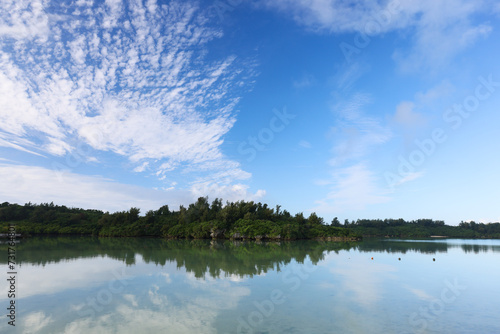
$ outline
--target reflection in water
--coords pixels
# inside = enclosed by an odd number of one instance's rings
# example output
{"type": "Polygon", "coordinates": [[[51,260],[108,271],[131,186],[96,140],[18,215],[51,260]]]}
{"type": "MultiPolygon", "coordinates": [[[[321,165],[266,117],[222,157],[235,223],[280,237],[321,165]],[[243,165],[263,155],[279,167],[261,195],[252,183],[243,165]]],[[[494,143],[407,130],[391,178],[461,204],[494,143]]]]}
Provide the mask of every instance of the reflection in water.
{"type": "MultiPolygon", "coordinates": [[[[136,255],[140,255],[145,262],[163,266],[168,262],[176,262],[178,268],[183,267],[200,279],[207,273],[217,279],[222,272],[243,276],[247,275],[251,276],[261,274],[294,260],[302,264],[308,256],[314,264],[324,259],[325,253],[354,250],[366,253],[396,253],[405,254],[411,252],[427,254],[445,253],[452,249],[462,249],[464,253],[500,252],[500,244],[487,244],[488,240],[470,240],[465,244],[458,239],[442,240],[426,240],[370,239],[360,242],[331,242],[313,241],[267,242],[217,241],[205,240],[170,240],[150,238],[102,238],[80,237],[41,237],[24,239],[17,245],[18,253],[17,263],[44,265],[72,259],[101,257],[103,256],[122,261],[129,265],[135,264],[136,255]]],[[[7,244],[0,244],[0,251],[7,252],[7,244]]],[[[6,257],[0,257],[0,263],[6,263],[6,257]]]]}
{"type": "MultiPolygon", "coordinates": [[[[170,240],[147,238],[95,238],[83,237],[79,238],[61,237],[54,238],[37,238],[25,239],[17,246],[19,264],[29,264],[44,265],[77,258],[92,258],[104,256],[124,262],[128,265],[134,265],[138,254],[147,263],[163,266],[167,263],[176,263],[177,268],[184,268],[198,278],[202,278],[207,274],[213,278],[219,278],[222,273],[241,276],[253,276],[265,273],[269,270],[279,269],[281,265],[286,265],[293,260],[302,264],[307,257],[315,264],[324,258],[325,252],[348,250],[356,246],[355,242],[320,242],[310,241],[288,242],[243,242],[239,241],[181,240],[170,240]]],[[[2,258],[0,263],[5,263],[6,259],[2,258]]]]}
{"type": "Polygon", "coordinates": [[[477,254],[477,253],[484,252],[489,252],[490,250],[494,252],[500,252],[500,246],[480,245],[475,245],[477,244],[472,245],[468,244],[462,244],[464,245],[460,245],[460,246],[465,253],[473,252],[477,254]]]}
{"type": "MultiPolygon", "coordinates": [[[[20,333],[277,333],[341,333],[500,332],[495,310],[500,309],[500,292],[496,287],[500,277],[500,271],[497,266],[500,241],[478,240],[369,240],[343,243],[310,241],[257,243],[228,241],[139,239],[132,238],[116,239],[54,237],[25,239],[16,246],[19,269],[18,329],[20,333]],[[434,308],[430,318],[420,310],[434,308]],[[460,287],[459,294],[453,294],[453,286],[460,287]]],[[[0,332],[7,332],[7,325],[4,321],[0,326],[0,332]]],[[[0,297],[2,305],[9,301],[4,293],[0,297]]],[[[5,258],[0,258],[0,263],[5,264],[5,258]]]]}
{"type": "Polygon", "coordinates": [[[449,251],[449,250],[461,248],[465,253],[472,252],[476,253],[485,252],[500,252],[500,244],[495,240],[485,240],[478,239],[476,240],[466,240],[473,243],[463,243],[464,241],[460,239],[433,239],[415,240],[393,239],[387,239],[383,240],[377,239],[368,239],[355,246],[362,252],[381,252],[406,254],[408,252],[414,252],[426,254],[445,253],[449,251]]]}

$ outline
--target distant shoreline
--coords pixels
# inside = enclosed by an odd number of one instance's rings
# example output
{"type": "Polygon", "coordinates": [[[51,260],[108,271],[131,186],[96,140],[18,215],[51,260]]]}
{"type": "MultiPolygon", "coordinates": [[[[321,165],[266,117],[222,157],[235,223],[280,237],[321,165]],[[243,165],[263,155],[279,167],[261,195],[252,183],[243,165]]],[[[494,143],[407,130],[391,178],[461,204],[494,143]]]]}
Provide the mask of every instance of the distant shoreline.
{"type": "Polygon", "coordinates": [[[0,205],[0,234],[9,234],[13,226],[18,237],[27,237],[31,235],[83,235],[103,237],[152,237],[172,239],[215,239],[238,240],[306,240],[342,241],[358,241],[365,237],[418,238],[430,238],[434,239],[447,238],[500,238],[500,223],[488,223],[462,222],[457,226],[446,225],[443,220],[423,219],[408,221],[401,219],[362,219],[340,222],[336,216],[329,224],[313,212],[307,218],[303,213],[291,214],[278,205],[274,208],[262,203],[240,201],[222,203],[222,199],[216,199],[210,203],[207,197],[201,197],[195,202],[186,207],[180,206],[178,210],[171,210],[167,204],[140,217],[140,209],[132,207],[130,210],[113,213],[79,208],[70,208],[49,203],[35,204],[29,203],[22,205],[5,202],[0,205]]]}

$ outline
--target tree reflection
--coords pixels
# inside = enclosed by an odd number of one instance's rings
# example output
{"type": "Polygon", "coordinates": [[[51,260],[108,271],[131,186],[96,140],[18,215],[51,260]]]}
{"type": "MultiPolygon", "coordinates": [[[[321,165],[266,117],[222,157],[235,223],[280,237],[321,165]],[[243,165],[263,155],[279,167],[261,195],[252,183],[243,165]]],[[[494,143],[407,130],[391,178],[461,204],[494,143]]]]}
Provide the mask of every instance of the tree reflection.
{"type": "MultiPolygon", "coordinates": [[[[371,253],[378,252],[405,254],[411,252],[428,254],[445,253],[451,248],[461,248],[465,253],[494,252],[500,252],[500,246],[463,244],[453,244],[442,242],[391,240],[366,240],[362,242],[334,242],[308,241],[274,242],[196,240],[170,240],[147,238],[102,238],[80,237],[36,237],[22,240],[16,247],[18,265],[28,264],[43,265],[81,258],[107,257],[121,261],[129,265],[134,265],[138,255],[146,262],[162,266],[168,263],[175,263],[178,268],[183,268],[198,278],[209,276],[215,278],[228,276],[249,277],[266,273],[271,270],[280,271],[280,268],[292,261],[302,263],[308,259],[314,264],[320,263],[329,252],[354,251],[371,253]]],[[[7,253],[7,244],[0,244],[1,251],[7,253]]],[[[6,263],[6,258],[1,258],[0,263],[6,263]]]]}

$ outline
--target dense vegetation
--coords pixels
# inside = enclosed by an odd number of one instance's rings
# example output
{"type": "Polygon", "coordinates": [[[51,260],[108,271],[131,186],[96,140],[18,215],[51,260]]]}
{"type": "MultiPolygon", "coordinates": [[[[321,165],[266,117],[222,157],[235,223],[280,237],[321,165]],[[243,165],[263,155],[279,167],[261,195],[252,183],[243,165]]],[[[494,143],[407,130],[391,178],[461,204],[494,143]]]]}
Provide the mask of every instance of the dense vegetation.
{"type": "Polygon", "coordinates": [[[73,234],[112,237],[112,236],[127,237],[152,236],[158,237],[205,239],[211,238],[230,239],[262,239],[283,240],[333,238],[337,240],[359,238],[350,229],[326,224],[322,218],[313,213],[306,219],[302,213],[293,216],[278,206],[274,209],[270,208],[266,204],[241,201],[222,204],[222,200],[216,199],[210,204],[207,197],[200,197],[197,201],[186,208],[181,206],[178,211],[171,211],[167,205],[163,206],[156,211],[150,210],[142,217],[138,208],[132,208],[128,211],[112,213],[95,210],[87,210],[54,205],[53,203],[36,205],[29,203],[23,205],[4,203],[0,205],[0,233],[7,233],[9,224],[16,223],[16,232],[23,235],[44,234],[64,235],[73,234]]]}
{"type": "Polygon", "coordinates": [[[172,210],[166,205],[155,211],[151,210],[142,217],[138,208],[113,213],[60,206],[52,204],[28,204],[22,205],[6,203],[0,204],[0,233],[7,233],[9,224],[15,223],[17,233],[24,235],[48,234],[55,235],[87,235],[111,237],[131,237],[148,236],[172,238],[213,239],[257,239],[286,240],[328,238],[345,239],[355,239],[359,236],[422,238],[434,236],[442,236],[460,238],[500,238],[500,223],[487,223],[463,222],[456,226],[450,226],[439,220],[423,219],[408,221],[401,219],[360,219],[350,222],[346,219],[343,224],[335,217],[329,225],[314,213],[306,218],[301,212],[293,216],[279,206],[271,208],[266,204],[241,201],[223,204],[221,199],[216,199],[210,204],[207,197],[200,197],[197,201],[187,207],[181,206],[178,211],[172,210]]]}
{"type": "Polygon", "coordinates": [[[418,238],[427,238],[433,236],[444,236],[452,238],[500,238],[500,223],[487,223],[489,224],[470,222],[462,222],[457,226],[446,225],[444,221],[428,219],[423,219],[408,221],[401,219],[370,220],[366,219],[360,219],[351,222],[345,221],[343,226],[348,228],[358,234],[365,236],[382,236],[395,237],[418,238]]]}

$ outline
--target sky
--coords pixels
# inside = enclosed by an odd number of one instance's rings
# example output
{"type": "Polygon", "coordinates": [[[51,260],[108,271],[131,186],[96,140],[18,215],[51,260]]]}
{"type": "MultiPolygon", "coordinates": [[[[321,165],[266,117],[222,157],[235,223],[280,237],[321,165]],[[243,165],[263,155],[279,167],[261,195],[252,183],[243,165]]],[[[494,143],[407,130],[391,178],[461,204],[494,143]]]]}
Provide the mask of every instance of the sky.
{"type": "Polygon", "coordinates": [[[500,4],[492,0],[400,0],[378,1],[302,0],[221,0],[193,1],[137,0],[20,1],[0,0],[0,201],[14,203],[48,203],[116,212],[138,206],[142,214],[166,204],[175,209],[205,196],[231,201],[246,200],[278,205],[292,213],[316,213],[327,221],[364,218],[440,219],[451,225],[470,220],[489,222],[500,221],[500,139],[498,135],[500,96],[500,4]]]}

